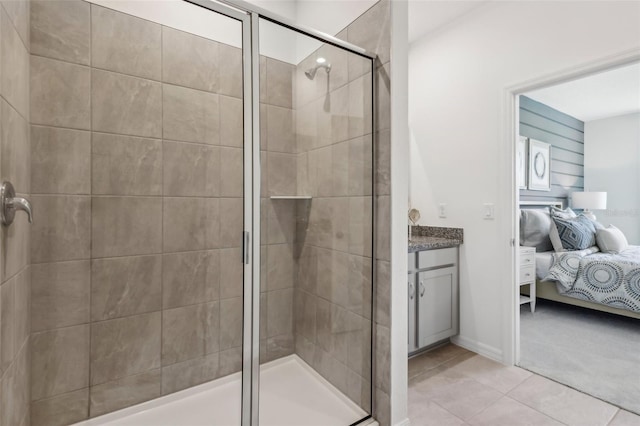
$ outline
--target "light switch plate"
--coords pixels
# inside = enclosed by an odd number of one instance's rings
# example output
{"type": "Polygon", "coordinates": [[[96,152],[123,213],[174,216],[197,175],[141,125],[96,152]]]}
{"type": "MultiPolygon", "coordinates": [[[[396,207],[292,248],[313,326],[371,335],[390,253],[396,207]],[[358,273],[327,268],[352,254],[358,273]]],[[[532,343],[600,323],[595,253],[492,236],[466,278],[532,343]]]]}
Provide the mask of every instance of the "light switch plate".
{"type": "Polygon", "coordinates": [[[438,209],[438,214],[440,218],[446,218],[447,216],[447,204],[443,203],[440,203],[438,209]]]}
{"type": "Polygon", "coordinates": [[[483,218],[486,220],[494,220],[495,218],[495,208],[493,203],[484,203],[483,218]]]}

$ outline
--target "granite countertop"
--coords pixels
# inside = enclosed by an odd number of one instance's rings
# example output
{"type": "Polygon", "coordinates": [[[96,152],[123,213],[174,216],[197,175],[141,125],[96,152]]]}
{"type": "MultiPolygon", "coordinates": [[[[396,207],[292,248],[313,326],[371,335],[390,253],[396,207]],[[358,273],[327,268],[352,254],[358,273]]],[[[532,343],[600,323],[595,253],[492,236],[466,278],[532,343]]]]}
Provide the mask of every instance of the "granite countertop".
{"type": "Polygon", "coordinates": [[[412,236],[409,242],[408,249],[409,253],[427,250],[454,247],[461,245],[463,242],[463,230],[459,228],[449,228],[418,226],[414,226],[412,229],[412,236]]]}

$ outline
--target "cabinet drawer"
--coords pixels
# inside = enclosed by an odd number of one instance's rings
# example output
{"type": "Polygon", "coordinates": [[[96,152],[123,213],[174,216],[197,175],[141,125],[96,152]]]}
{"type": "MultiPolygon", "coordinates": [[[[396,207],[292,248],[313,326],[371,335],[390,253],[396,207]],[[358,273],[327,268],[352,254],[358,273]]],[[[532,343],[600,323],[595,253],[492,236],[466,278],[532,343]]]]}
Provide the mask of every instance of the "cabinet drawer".
{"type": "Polygon", "coordinates": [[[521,252],[520,257],[520,265],[524,266],[528,265],[532,265],[534,264],[535,256],[535,252],[521,252]]]}
{"type": "Polygon", "coordinates": [[[535,280],[535,272],[534,267],[535,266],[532,265],[528,266],[521,266],[520,269],[520,283],[524,283],[531,282],[535,280]]]}
{"type": "Polygon", "coordinates": [[[422,269],[446,265],[457,264],[457,250],[456,246],[451,248],[430,250],[418,252],[418,268],[422,269]]]}

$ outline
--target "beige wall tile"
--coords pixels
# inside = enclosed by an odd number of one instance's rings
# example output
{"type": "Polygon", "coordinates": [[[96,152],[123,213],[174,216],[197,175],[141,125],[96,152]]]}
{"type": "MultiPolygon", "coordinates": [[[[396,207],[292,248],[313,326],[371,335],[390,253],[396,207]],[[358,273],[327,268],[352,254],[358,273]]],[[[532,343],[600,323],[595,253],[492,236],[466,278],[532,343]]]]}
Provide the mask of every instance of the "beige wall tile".
{"type": "Polygon", "coordinates": [[[29,75],[29,52],[23,41],[14,27],[5,9],[1,11],[0,33],[1,37],[0,60],[0,90],[4,98],[24,117],[29,118],[29,80],[25,77],[29,75]]]}
{"type": "MultiPolygon", "coordinates": [[[[346,308],[359,315],[369,319],[371,318],[372,282],[372,262],[370,257],[364,257],[357,255],[349,255],[349,283],[347,300],[345,304],[346,308]]],[[[384,287],[388,287],[389,284],[379,284],[384,287]]],[[[385,275],[381,275],[380,278],[383,279],[385,275]]]]}
{"type": "Polygon", "coordinates": [[[24,345],[17,355],[15,361],[5,373],[3,378],[0,382],[0,421],[4,425],[15,425],[22,424],[29,411],[29,379],[30,371],[29,362],[30,351],[28,345],[24,345]]]}
{"type": "Polygon", "coordinates": [[[219,376],[225,376],[242,370],[242,351],[240,347],[236,347],[231,349],[221,351],[219,354],[219,376]]]}
{"type": "Polygon", "coordinates": [[[367,213],[372,211],[372,201],[370,197],[349,197],[349,253],[356,254],[363,256],[371,256],[372,250],[372,221],[371,214],[367,213]]]}
{"type": "Polygon", "coordinates": [[[391,223],[390,214],[390,196],[383,195],[383,196],[376,197],[376,220],[375,227],[376,225],[375,258],[383,260],[390,261],[390,253],[391,249],[390,234],[391,230],[389,224],[391,223]]]}
{"type": "Polygon", "coordinates": [[[375,141],[376,147],[375,171],[376,187],[376,191],[378,195],[390,195],[391,171],[391,160],[390,149],[391,145],[390,140],[390,130],[385,130],[376,133],[376,137],[375,141]]]}
{"type": "Polygon", "coordinates": [[[15,278],[15,323],[14,332],[15,346],[18,351],[23,347],[31,332],[31,268],[27,267],[20,272],[15,278]]]}
{"type": "Polygon", "coordinates": [[[265,361],[269,361],[281,358],[290,355],[294,353],[294,336],[291,334],[285,334],[283,335],[271,337],[266,340],[266,346],[267,356],[265,361]]]}
{"type": "Polygon", "coordinates": [[[349,151],[348,176],[348,195],[371,195],[373,190],[372,186],[373,182],[372,174],[373,164],[373,148],[371,135],[366,136],[353,139],[348,142],[349,151]]]}
{"type": "Polygon", "coordinates": [[[162,334],[162,364],[166,365],[201,357],[209,353],[218,352],[218,342],[220,325],[219,320],[220,314],[218,301],[205,304],[193,305],[163,311],[162,334]]]}
{"type": "Polygon", "coordinates": [[[3,99],[0,106],[2,118],[2,126],[0,134],[1,146],[0,154],[2,175],[4,180],[8,180],[12,182],[17,192],[25,194],[31,192],[30,187],[30,157],[29,128],[27,121],[12,107],[3,99]]]}
{"type": "Polygon", "coordinates": [[[242,197],[244,192],[243,187],[244,178],[243,174],[244,170],[243,163],[243,150],[239,148],[220,147],[220,195],[224,197],[242,197]]]}
{"type": "Polygon", "coordinates": [[[210,355],[167,366],[162,368],[162,395],[171,393],[197,385],[214,379],[218,377],[219,367],[219,354],[215,353],[210,355]]]}
{"type": "MultiPolygon", "coordinates": [[[[302,211],[309,207],[309,202],[302,202],[291,200],[268,200],[267,205],[262,211],[262,215],[267,217],[267,227],[266,225],[267,236],[266,240],[268,244],[278,244],[287,242],[291,243],[295,241],[296,235],[296,222],[298,205],[302,211]]],[[[307,214],[305,210],[301,214],[302,217],[307,214]]],[[[301,195],[306,193],[304,191],[300,191],[301,195]]]]}
{"type": "Polygon", "coordinates": [[[67,194],[89,194],[91,190],[91,133],[83,131],[39,126],[31,126],[31,187],[33,193],[40,194],[62,193],[67,194]]]}
{"type": "Polygon", "coordinates": [[[31,385],[31,400],[35,401],[59,394],[88,387],[89,381],[89,325],[79,325],[71,327],[36,333],[32,335],[31,385]]]}
{"type": "Polygon", "coordinates": [[[242,296],[243,292],[243,272],[242,253],[240,248],[233,248],[229,249],[220,249],[220,298],[225,299],[242,296]]]}
{"type": "Polygon", "coordinates": [[[377,113],[376,130],[387,130],[391,127],[390,88],[390,63],[385,63],[383,67],[378,67],[377,70],[378,75],[376,80],[377,86],[377,99],[376,97],[377,105],[376,104],[377,113]]]}
{"type": "Polygon", "coordinates": [[[31,0],[19,0],[15,1],[9,0],[3,0],[2,4],[9,18],[24,44],[28,47],[30,46],[30,8],[31,0]]]}
{"type": "Polygon", "coordinates": [[[30,99],[31,119],[32,124],[37,124],[82,129],[89,129],[91,124],[90,113],[90,98],[91,76],[89,68],[64,62],[36,56],[32,56],[30,69],[31,77],[30,87],[31,95],[30,99]]]}
{"type": "Polygon", "coordinates": [[[274,152],[296,153],[296,146],[294,117],[294,113],[292,109],[266,105],[266,116],[261,117],[262,120],[266,120],[268,147],[269,151],[274,152]]]}
{"type": "Polygon", "coordinates": [[[161,80],[161,26],[152,22],[95,5],[91,5],[92,66],[95,67],[156,80],[161,80]]]}
{"type": "Polygon", "coordinates": [[[218,250],[167,254],[163,255],[162,283],[163,287],[163,305],[164,309],[190,305],[207,301],[217,300],[219,296],[220,268],[220,255],[218,250]]]}
{"type": "Polygon", "coordinates": [[[170,252],[200,250],[210,249],[219,247],[219,203],[217,199],[205,198],[183,198],[164,198],[163,215],[163,240],[164,252],[170,252]]]}
{"type": "Polygon", "coordinates": [[[90,65],[90,3],[84,1],[70,0],[62,1],[31,1],[31,54],[39,55],[85,65],[90,65]]]}
{"type": "Polygon", "coordinates": [[[80,196],[32,196],[32,203],[34,214],[34,220],[31,233],[31,259],[33,263],[38,263],[67,260],[86,259],[90,258],[91,228],[91,198],[80,196]]]}
{"type": "Polygon", "coordinates": [[[268,262],[267,263],[267,283],[263,283],[263,285],[267,284],[268,291],[290,288],[293,288],[295,276],[294,273],[295,267],[294,252],[293,254],[294,247],[290,244],[278,244],[274,245],[269,245],[267,249],[268,262]]]}
{"type": "Polygon", "coordinates": [[[2,282],[19,272],[29,263],[31,228],[32,225],[28,223],[27,214],[20,213],[15,216],[13,224],[9,227],[3,227],[0,231],[1,238],[3,242],[1,248],[2,282]]]}
{"type": "Polygon", "coordinates": [[[153,256],[141,256],[121,257],[109,259],[96,259],[91,261],[91,313],[92,321],[97,321],[162,310],[162,258],[159,254],[153,256]]]}
{"type": "Polygon", "coordinates": [[[237,298],[225,299],[220,301],[220,350],[223,351],[230,348],[240,347],[242,344],[242,319],[243,313],[242,302],[242,298],[238,297],[237,298]]]}
{"type": "Polygon", "coordinates": [[[16,353],[18,349],[15,344],[15,320],[16,316],[15,307],[15,280],[13,279],[0,286],[0,371],[4,372],[9,369],[12,364],[16,353]]]}
{"type": "Polygon", "coordinates": [[[89,322],[90,296],[90,287],[91,277],[89,260],[85,261],[77,261],[36,264],[31,267],[32,273],[32,328],[34,332],[82,324],[89,322]]]}
{"type": "Polygon", "coordinates": [[[348,137],[353,138],[365,135],[372,132],[372,114],[371,73],[367,71],[364,75],[348,84],[348,94],[349,98],[348,105],[348,137]]]}
{"type": "Polygon", "coordinates": [[[185,32],[162,26],[162,61],[163,81],[169,83],[213,92],[217,92],[219,81],[219,51],[217,42],[185,32]]]}
{"type": "Polygon", "coordinates": [[[293,288],[288,289],[271,291],[267,292],[267,337],[271,337],[293,333],[293,288]]]}
{"type": "Polygon", "coordinates": [[[162,249],[162,198],[104,197],[93,197],[92,204],[92,254],[93,258],[142,254],[160,253],[162,249]]]}
{"type": "Polygon", "coordinates": [[[294,67],[290,64],[273,59],[267,58],[266,62],[267,70],[266,82],[267,84],[267,104],[274,105],[290,108],[292,107],[293,79],[293,73],[294,67]]]}
{"type": "Polygon", "coordinates": [[[297,155],[274,153],[268,152],[268,187],[269,195],[287,195],[296,194],[297,190],[296,186],[297,166],[296,168],[297,155]]]}
{"type": "Polygon", "coordinates": [[[31,422],[32,426],[64,426],[78,422],[88,418],[89,398],[89,388],[79,390],[70,392],[54,396],[54,397],[37,401],[31,404],[31,422]]]}
{"type": "Polygon", "coordinates": [[[220,247],[227,248],[240,246],[242,243],[243,219],[243,198],[219,198],[220,208],[220,247]]]}
{"type": "Polygon", "coordinates": [[[220,177],[221,164],[219,147],[187,143],[163,141],[163,181],[164,189],[163,194],[169,196],[217,196],[220,191],[220,177]]]}
{"type": "Polygon", "coordinates": [[[244,105],[242,99],[235,98],[227,96],[219,95],[219,102],[220,124],[220,145],[227,146],[240,147],[244,147],[243,108],[244,105]]]}
{"type": "Polygon", "coordinates": [[[117,380],[94,386],[90,388],[90,405],[89,409],[90,417],[94,417],[155,398],[161,396],[161,370],[157,369],[137,375],[124,377],[117,380]]]}
{"type": "Polygon", "coordinates": [[[146,137],[158,138],[162,137],[162,85],[157,82],[110,72],[92,69],[92,78],[91,102],[92,106],[92,129],[96,131],[146,137]]]}
{"type": "Polygon", "coordinates": [[[242,54],[241,49],[224,44],[219,44],[219,78],[218,93],[222,95],[232,96],[238,98],[243,97],[243,84],[242,77],[243,73],[242,62],[242,54]]]}
{"type": "Polygon", "coordinates": [[[91,325],[91,386],[159,368],[161,359],[161,312],[145,314],[95,323],[91,325]]]}
{"type": "Polygon", "coordinates": [[[390,60],[390,1],[380,1],[348,26],[348,41],[369,51],[376,52],[382,64],[390,60]]]}
{"type": "Polygon", "coordinates": [[[171,85],[163,84],[163,138],[172,140],[213,144],[219,144],[219,113],[218,96],[212,93],[171,85]]]}
{"type": "Polygon", "coordinates": [[[160,140],[133,137],[99,133],[92,133],[92,193],[108,195],[162,195],[162,161],[163,155],[162,144],[160,140]]]}

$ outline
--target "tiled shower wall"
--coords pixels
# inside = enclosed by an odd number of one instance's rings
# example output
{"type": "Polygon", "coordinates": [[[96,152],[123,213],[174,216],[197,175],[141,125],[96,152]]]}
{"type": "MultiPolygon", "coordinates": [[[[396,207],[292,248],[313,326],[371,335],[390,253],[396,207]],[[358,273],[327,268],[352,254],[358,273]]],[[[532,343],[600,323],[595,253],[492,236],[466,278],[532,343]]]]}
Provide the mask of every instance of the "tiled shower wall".
{"type": "MultiPolygon", "coordinates": [[[[31,407],[33,424],[64,424],[92,417],[235,372],[241,367],[242,281],[241,244],[242,216],[242,76],[240,50],[82,1],[33,2],[31,22],[32,48],[31,63],[32,172],[33,203],[37,214],[31,241],[33,278],[31,407]]],[[[286,269],[264,267],[268,285],[265,292],[265,350],[268,357],[275,358],[293,352],[291,313],[293,277],[287,278],[286,269]]],[[[293,225],[275,214],[264,251],[274,263],[293,265],[289,253],[293,225]]],[[[266,105],[287,107],[279,92],[266,100],[266,105]]],[[[269,189],[290,183],[277,177],[269,177],[269,189]]],[[[264,151],[279,169],[281,156],[264,151]]],[[[291,94],[291,71],[287,83],[291,94]]]]}
{"type": "Polygon", "coordinates": [[[298,65],[296,72],[296,121],[298,148],[298,190],[300,194],[314,196],[312,201],[299,204],[298,242],[300,249],[295,301],[296,353],[345,394],[368,412],[371,408],[371,355],[372,215],[372,174],[373,152],[371,125],[372,121],[371,61],[329,45],[324,45],[298,65]],[[313,82],[305,76],[305,71],[315,66],[317,57],[323,57],[332,67],[330,73],[319,70],[313,82]]]}
{"type": "MultiPolygon", "coordinates": [[[[29,248],[30,230],[26,214],[18,212],[12,225],[1,229],[0,264],[0,426],[29,426],[30,338],[30,273],[29,248]]],[[[2,1],[0,7],[0,170],[1,178],[12,182],[18,195],[29,197],[30,189],[29,100],[29,1],[2,1]]]]}

